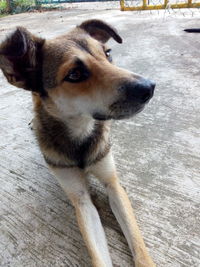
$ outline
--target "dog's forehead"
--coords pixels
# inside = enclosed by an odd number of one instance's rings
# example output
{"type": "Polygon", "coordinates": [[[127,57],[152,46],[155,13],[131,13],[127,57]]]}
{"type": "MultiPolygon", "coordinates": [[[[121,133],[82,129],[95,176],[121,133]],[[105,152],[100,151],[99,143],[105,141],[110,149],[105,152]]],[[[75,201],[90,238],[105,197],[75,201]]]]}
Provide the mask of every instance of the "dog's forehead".
{"type": "Polygon", "coordinates": [[[79,31],[77,30],[65,35],[63,35],[54,39],[46,41],[43,50],[43,72],[44,88],[52,88],[56,86],[56,77],[60,66],[64,63],[71,60],[71,58],[77,56],[81,53],[88,53],[86,54],[98,53],[99,50],[102,50],[102,44],[89,36],[83,31],[79,31]]]}

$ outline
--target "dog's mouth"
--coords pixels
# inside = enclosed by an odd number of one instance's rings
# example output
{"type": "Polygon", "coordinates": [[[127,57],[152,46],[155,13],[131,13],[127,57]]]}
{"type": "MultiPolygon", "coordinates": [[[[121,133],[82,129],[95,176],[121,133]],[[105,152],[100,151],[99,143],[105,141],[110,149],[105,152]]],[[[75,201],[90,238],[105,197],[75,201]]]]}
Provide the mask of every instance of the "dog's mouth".
{"type": "Polygon", "coordinates": [[[145,105],[146,104],[138,104],[134,105],[134,106],[127,102],[123,103],[117,102],[110,106],[110,112],[108,112],[108,114],[102,112],[97,112],[93,114],[93,118],[97,120],[109,120],[113,119],[116,120],[127,119],[139,113],[144,109],[145,105]]]}

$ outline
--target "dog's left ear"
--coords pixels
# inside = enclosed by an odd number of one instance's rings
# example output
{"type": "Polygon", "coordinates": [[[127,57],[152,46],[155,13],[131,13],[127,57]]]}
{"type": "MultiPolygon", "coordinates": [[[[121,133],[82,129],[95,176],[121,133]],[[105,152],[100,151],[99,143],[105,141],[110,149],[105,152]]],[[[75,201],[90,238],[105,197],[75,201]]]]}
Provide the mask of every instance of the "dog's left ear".
{"type": "Polygon", "coordinates": [[[90,36],[99,41],[103,43],[105,43],[112,37],[116,42],[121,43],[122,43],[122,39],[119,35],[117,31],[112,27],[106,23],[100,20],[92,19],[94,20],[88,20],[82,23],[79,27],[80,28],[86,31],[90,36]]]}

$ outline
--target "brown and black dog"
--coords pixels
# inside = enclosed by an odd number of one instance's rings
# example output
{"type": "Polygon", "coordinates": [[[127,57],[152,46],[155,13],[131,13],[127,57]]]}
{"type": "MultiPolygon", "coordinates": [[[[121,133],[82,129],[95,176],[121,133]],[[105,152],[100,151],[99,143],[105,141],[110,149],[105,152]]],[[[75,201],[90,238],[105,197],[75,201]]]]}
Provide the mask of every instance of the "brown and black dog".
{"type": "Polygon", "coordinates": [[[58,37],[52,40],[45,40],[32,34],[22,27],[17,28],[0,46],[0,66],[9,83],[32,92],[35,113],[34,126],[37,139],[41,150],[47,163],[69,198],[75,207],[79,227],[92,260],[93,266],[100,267],[110,267],[112,264],[104,231],[97,211],[91,200],[86,183],[86,177],[88,173],[93,173],[105,186],[108,194],[110,205],[119,223],[126,238],[134,259],[136,267],[151,267],[155,266],[147,251],[141,234],[136,222],[133,210],[126,193],[119,183],[109,141],[110,120],[128,118],[141,111],[154,94],[155,83],[131,72],[117,67],[112,64],[111,51],[105,44],[111,37],[118,43],[122,43],[122,39],[114,28],[100,20],[87,20],[67,34],[58,37]]]}

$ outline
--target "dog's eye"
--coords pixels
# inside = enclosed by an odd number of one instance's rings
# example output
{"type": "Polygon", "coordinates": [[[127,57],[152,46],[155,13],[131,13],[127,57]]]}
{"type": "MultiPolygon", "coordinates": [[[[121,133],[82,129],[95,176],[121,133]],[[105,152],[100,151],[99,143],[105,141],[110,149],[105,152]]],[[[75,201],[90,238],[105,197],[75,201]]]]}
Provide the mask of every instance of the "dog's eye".
{"type": "Polygon", "coordinates": [[[86,69],[81,67],[79,67],[71,69],[67,75],[64,79],[64,80],[68,82],[75,83],[80,82],[85,80],[89,77],[89,73],[86,69]]]}
{"type": "Polygon", "coordinates": [[[109,62],[112,62],[111,49],[109,49],[105,51],[105,54],[109,62]]]}
{"type": "Polygon", "coordinates": [[[71,80],[75,81],[80,79],[81,75],[81,73],[80,69],[76,69],[69,72],[71,73],[68,74],[68,78],[71,80]]]}

